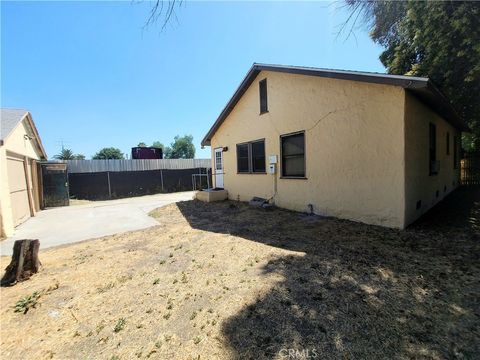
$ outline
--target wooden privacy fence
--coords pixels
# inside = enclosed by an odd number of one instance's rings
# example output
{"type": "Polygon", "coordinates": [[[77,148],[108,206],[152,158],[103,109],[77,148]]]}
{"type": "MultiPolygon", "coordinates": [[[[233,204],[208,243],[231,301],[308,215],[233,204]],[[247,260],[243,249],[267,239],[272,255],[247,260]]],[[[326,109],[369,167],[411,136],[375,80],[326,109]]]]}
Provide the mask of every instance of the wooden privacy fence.
{"type": "Polygon", "coordinates": [[[187,169],[204,168],[208,169],[211,168],[211,159],[145,159],[143,160],[131,159],[129,160],[71,160],[61,161],[67,163],[68,173],[84,173],[107,172],[143,171],[156,170],[176,170],[187,169]]]}
{"type": "Polygon", "coordinates": [[[480,185],[480,152],[475,152],[473,153],[466,153],[461,161],[461,185],[480,185]]]}

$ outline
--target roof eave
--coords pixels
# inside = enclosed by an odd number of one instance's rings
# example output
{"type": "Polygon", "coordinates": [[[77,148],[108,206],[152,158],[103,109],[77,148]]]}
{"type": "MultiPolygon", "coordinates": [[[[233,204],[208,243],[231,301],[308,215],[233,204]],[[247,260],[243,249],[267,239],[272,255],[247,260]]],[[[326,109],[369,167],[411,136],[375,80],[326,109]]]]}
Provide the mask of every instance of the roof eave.
{"type": "Polygon", "coordinates": [[[240,85],[239,85],[231,98],[227,103],[215,122],[210,129],[203,139],[201,143],[202,146],[211,146],[211,138],[216,131],[220,126],[243,95],[260,71],[257,64],[254,63],[247,73],[240,85]]]}
{"type": "Polygon", "coordinates": [[[403,76],[336,70],[331,70],[311,68],[261,64],[254,63],[239,86],[206,135],[201,142],[201,146],[210,146],[212,137],[227,117],[251,84],[255,79],[259,72],[264,71],[271,71],[338,79],[365,82],[395,86],[399,86],[407,90],[414,92],[428,91],[436,99],[429,102],[429,104],[435,103],[447,116],[441,115],[448,118],[453,125],[462,131],[470,131],[448,100],[436,86],[427,78],[423,77],[403,76]]]}
{"type": "Polygon", "coordinates": [[[29,123],[30,126],[33,132],[38,146],[37,146],[41,153],[42,157],[42,159],[46,159],[48,158],[45,150],[41,141],[39,134],[32,117],[30,112],[27,112],[25,117],[29,123]]]}

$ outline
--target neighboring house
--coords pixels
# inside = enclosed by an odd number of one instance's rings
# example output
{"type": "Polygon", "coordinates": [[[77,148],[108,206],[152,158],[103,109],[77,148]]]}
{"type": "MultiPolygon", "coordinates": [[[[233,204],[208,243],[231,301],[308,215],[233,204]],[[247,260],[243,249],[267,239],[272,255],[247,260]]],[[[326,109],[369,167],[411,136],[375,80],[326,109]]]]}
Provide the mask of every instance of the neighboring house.
{"type": "Polygon", "coordinates": [[[0,210],[1,236],[11,236],[15,227],[26,220],[40,210],[40,194],[36,162],[47,157],[30,113],[26,110],[14,109],[1,109],[0,120],[0,210]]]}
{"type": "Polygon", "coordinates": [[[211,145],[215,187],[226,188],[230,199],[246,201],[255,196],[268,199],[280,207],[403,229],[459,185],[460,132],[469,130],[446,99],[428,78],[298,67],[254,64],[202,142],[202,146],[211,145]]]}

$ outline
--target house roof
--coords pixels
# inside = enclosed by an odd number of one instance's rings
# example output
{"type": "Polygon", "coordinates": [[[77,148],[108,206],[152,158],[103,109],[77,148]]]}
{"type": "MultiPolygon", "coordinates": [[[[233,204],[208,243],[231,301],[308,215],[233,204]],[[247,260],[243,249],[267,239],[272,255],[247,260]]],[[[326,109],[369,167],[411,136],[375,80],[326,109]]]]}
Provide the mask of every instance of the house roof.
{"type": "Polygon", "coordinates": [[[37,144],[39,150],[44,158],[47,158],[47,156],[39,135],[34,123],[31,115],[28,110],[20,109],[12,109],[2,108],[0,114],[0,145],[3,145],[5,141],[8,137],[19,124],[25,119],[33,134],[37,144]]]}
{"type": "Polygon", "coordinates": [[[398,86],[402,87],[416,96],[444,118],[453,126],[462,131],[470,131],[464,122],[447,99],[429,78],[403,75],[395,75],[367,72],[352,71],[292,66],[261,64],[254,63],[243,80],[240,85],[202,141],[202,146],[209,145],[212,137],[228,116],[243,95],[261,71],[269,71],[337,79],[398,86]]]}

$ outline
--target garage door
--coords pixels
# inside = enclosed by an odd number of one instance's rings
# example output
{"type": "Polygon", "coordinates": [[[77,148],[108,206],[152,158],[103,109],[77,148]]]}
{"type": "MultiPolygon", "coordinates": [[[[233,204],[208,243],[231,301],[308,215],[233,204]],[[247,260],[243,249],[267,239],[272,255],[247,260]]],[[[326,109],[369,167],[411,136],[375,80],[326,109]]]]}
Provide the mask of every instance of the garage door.
{"type": "Polygon", "coordinates": [[[13,217],[14,225],[15,227],[30,217],[30,210],[24,164],[24,160],[11,157],[7,157],[7,169],[13,217]]]}

